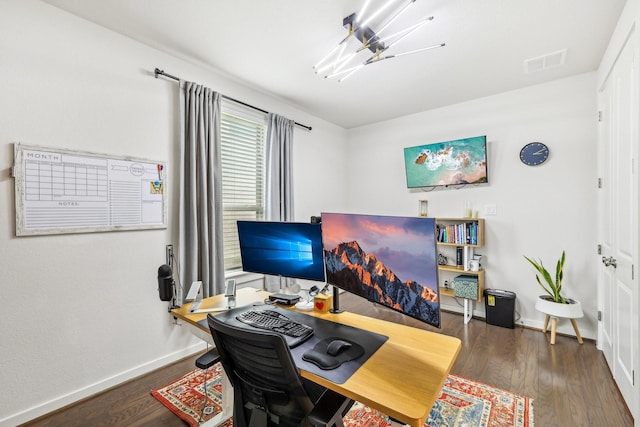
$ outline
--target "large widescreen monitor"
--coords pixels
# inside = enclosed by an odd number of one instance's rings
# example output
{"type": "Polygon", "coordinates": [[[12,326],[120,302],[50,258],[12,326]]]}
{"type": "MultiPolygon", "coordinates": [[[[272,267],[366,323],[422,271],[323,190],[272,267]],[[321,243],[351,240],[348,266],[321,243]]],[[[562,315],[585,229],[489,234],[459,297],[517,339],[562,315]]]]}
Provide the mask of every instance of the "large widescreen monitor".
{"type": "Polygon", "coordinates": [[[440,328],[440,305],[434,219],[423,217],[403,217],[332,213],[322,213],[321,219],[326,268],[327,283],[425,322],[440,328]]]}
{"type": "Polygon", "coordinates": [[[237,221],[242,267],[244,271],[284,277],[304,279],[325,282],[325,276],[321,228],[319,224],[287,222],[253,221],[237,221]]]}

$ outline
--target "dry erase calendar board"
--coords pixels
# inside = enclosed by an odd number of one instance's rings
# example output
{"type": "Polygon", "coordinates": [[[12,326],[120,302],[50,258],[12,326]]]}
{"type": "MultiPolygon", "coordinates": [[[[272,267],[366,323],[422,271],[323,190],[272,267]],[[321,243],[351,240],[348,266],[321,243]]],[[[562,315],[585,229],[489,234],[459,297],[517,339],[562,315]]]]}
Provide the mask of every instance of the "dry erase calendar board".
{"type": "Polygon", "coordinates": [[[166,166],[162,162],[76,151],[14,144],[14,164],[16,219],[16,236],[166,228],[167,216],[167,204],[165,180],[166,166]]]}

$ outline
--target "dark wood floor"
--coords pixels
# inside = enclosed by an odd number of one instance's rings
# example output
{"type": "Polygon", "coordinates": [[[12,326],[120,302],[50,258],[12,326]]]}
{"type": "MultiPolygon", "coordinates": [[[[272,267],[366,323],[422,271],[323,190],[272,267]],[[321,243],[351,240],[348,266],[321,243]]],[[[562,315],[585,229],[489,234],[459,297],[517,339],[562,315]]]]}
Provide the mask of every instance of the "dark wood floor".
{"type": "MultiPolygon", "coordinates": [[[[455,374],[534,398],[535,425],[540,427],[599,426],[633,427],[633,420],[620,395],[601,352],[596,349],[594,342],[587,340],[580,346],[574,337],[557,336],[555,345],[548,344],[549,334],[545,336],[541,331],[522,328],[510,329],[486,324],[483,319],[474,319],[465,326],[460,315],[442,312],[442,329],[436,329],[351,295],[341,295],[341,307],[350,311],[430,330],[457,337],[462,340],[463,348],[452,370],[455,374]]],[[[161,387],[194,369],[194,356],[161,369],[79,403],[24,425],[29,426],[165,426],[183,427],[187,425],[150,395],[150,390],[161,387]]]]}

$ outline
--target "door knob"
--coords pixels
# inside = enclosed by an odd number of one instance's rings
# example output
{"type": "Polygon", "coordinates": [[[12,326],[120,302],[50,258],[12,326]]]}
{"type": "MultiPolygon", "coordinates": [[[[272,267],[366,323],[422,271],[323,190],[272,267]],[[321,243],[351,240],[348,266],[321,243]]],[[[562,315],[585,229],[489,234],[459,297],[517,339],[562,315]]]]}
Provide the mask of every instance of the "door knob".
{"type": "Polygon", "coordinates": [[[616,259],[612,257],[608,257],[608,258],[603,256],[602,259],[603,264],[608,267],[609,266],[613,266],[615,269],[617,266],[617,261],[616,259]]]}

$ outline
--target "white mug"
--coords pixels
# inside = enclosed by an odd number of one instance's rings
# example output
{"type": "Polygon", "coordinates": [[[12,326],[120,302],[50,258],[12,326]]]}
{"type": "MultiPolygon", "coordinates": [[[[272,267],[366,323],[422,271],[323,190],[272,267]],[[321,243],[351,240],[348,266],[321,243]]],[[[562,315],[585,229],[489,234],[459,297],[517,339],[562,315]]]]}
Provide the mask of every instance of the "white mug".
{"type": "Polygon", "coordinates": [[[479,261],[477,260],[470,260],[469,262],[471,272],[472,271],[479,271],[479,261]]]}

